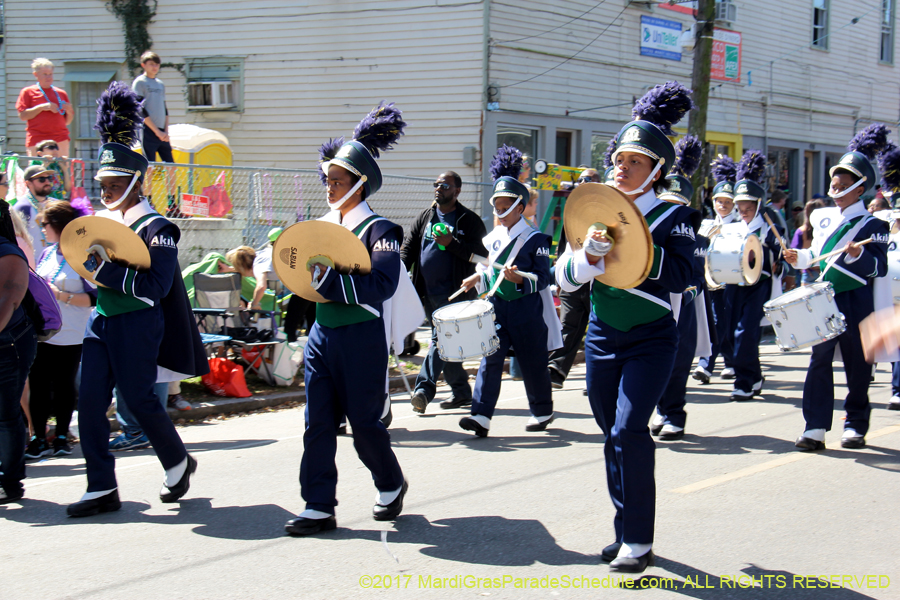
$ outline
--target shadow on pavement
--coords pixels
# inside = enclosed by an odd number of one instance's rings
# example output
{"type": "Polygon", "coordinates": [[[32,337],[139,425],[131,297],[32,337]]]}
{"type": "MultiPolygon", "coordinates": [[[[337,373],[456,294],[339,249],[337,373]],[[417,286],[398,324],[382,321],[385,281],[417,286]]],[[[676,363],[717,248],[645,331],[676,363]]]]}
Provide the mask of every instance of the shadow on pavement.
{"type": "Polygon", "coordinates": [[[239,540],[255,540],[276,539],[284,536],[284,523],[295,515],[279,506],[270,504],[247,506],[212,507],[210,498],[190,498],[171,506],[164,515],[149,515],[144,513],[152,507],[144,502],[124,501],[119,511],[82,518],[71,518],[66,515],[66,505],[40,500],[31,500],[26,497],[19,508],[10,509],[8,504],[0,508],[0,518],[16,522],[30,524],[39,527],[63,526],[85,524],[106,524],[110,525],[142,523],[165,525],[197,525],[192,530],[197,534],[215,538],[239,540]]]}
{"type": "MultiPolygon", "coordinates": [[[[540,521],[528,519],[510,519],[499,516],[481,516],[443,519],[429,522],[423,515],[400,515],[396,522],[396,532],[388,532],[387,544],[407,543],[427,546],[419,551],[430,557],[456,562],[496,566],[530,566],[535,564],[558,565],[600,565],[600,555],[587,555],[567,550],[559,546],[553,537],[540,521]]],[[[361,539],[379,542],[381,538],[381,530],[354,530],[340,528],[334,532],[320,538],[338,540],[361,539]]]]}
{"type": "Polygon", "coordinates": [[[686,434],[680,442],[658,442],[658,448],[664,445],[666,449],[676,452],[699,454],[720,454],[724,455],[745,454],[755,450],[765,450],[773,454],[783,454],[795,451],[794,444],[783,439],[760,435],[741,435],[732,437],[700,436],[686,434]]]}
{"type": "MultiPolygon", "coordinates": [[[[488,452],[509,452],[518,450],[568,447],[576,443],[587,443],[602,444],[604,440],[601,431],[589,434],[556,428],[556,423],[550,425],[545,432],[524,433],[520,436],[505,436],[492,434],[485,438],[480,438],[468,431],[461,430],[454,422],[455,429],[451,430],[436,429],[418,430],[410,430],[399,428],[390,428],[392,443],[400,447],[439,447],[461,444],[473,450],[488,452]]],[[[521,420],[524,431],[525,420],[521,420]]]]}

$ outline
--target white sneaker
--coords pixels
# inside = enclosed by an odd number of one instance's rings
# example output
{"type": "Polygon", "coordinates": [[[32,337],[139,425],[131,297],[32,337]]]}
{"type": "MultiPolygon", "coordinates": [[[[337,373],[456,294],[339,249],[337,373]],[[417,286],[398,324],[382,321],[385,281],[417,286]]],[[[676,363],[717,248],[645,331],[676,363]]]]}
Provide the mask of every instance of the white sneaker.
{"type": "Polygon", "coordinates": [[[659,439],[665,441],[677,440],[683,438],[684,434],[684,428],[679,427],[669,424],[663,426],[659,435],[659,439]]]}
{"type": "Polygon", "coordinates": [[[900,411],[900,396],[894,394],[890,400],[888,406],[888,410],[900,411]]]}
{"type": "Polygon", "coordinates": [[[734,369],[729,367],[730,368],[724,368],[719,376],[723,379],[735,379],[736,375],[734,369]]]}
{"type": "Polygon", "coordinates": [[[843,431],[841,442],[841,446],[844,448],[848,448],[853,449],[865,447],[865,439],[863,435],[852,429],[848,428],[843,431]]]}
{"type": "Polygon", "coordinates": [[[752,399],[754,395],[754,391],[744,391],[738,388],[734,388],[731,393],[731,400],[742,401],[752,399]]]}
{"type": "Polygon", "coordinates": [[[711,373],[703,367],[698,365],[692,373],[692,378],[698,381],[704,385],[709,383],[711,377],[711,373]]]}
{"type": "Polygon", "coordinates": [[[654,413],[654,417],[651,421],[650,429],[651,435],[657,436],[663,428],[664,422],[664,417],[658,413],[654,413]]]}

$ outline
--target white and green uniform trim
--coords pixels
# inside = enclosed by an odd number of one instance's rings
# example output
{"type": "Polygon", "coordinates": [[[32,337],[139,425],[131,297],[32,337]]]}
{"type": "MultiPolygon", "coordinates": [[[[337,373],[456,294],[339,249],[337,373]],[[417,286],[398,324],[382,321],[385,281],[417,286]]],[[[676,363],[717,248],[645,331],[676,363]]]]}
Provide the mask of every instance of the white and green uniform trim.
{"type": "MultiPolygon", "coordinates": [[[[117,288],[98,286],[97,291],[97,303],[96,308],[99,314],[108,317],[144,309],[155,305],[154,301],[148,298],[137,296],[134,289],[134,284],[137,271],[128,267],[121,282],[121,286],[117,288]]],[[[137,234],[152,221],[163,217],[155,212],[141,217],[129,227],[137,234]]],[[[101,263],[94,276],[100,271],[105,263],[101,263]]]]}

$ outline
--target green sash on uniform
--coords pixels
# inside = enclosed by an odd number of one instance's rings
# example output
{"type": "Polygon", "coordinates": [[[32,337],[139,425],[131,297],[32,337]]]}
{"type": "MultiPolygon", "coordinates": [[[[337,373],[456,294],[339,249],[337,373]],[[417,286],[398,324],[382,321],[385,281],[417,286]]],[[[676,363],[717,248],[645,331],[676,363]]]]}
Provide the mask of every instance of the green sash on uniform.
{"type": "MultiPolygon", "coordinates": [[[[848,275],[835,266],[826,269],[827,265],[827,261],[818,261],[823,272],[821,279],[832,283],[835,293],[839,293],[853,290],[865,286],[866,284],[848,275]]],[[[852,219],[843,225],[831,236],[826,240],[819,255],[823,255],[834,250],[836,246],[840,241],[865,215],[861,215],[852,219]]],[[[838,262],[836,258],[834,262],[838,262]]]]}
{"type": "MultiPolygon", "coordinates": [[[[133,282],[137,272],[128,268],[123,288],[130,293],[125,293],[120,289],[114,289],[97,285],[97,303],[96,307],[99,314],[108,317],[144,309],[154,305],[152,301],[145,301],[137,298],[129,292],[133,290],[133,282]]],[[[144,223],[154,217],[158,216],[155,212],[142,216],[129,227],[135,232],[144,223]]]]}
{"type": "MultiPolygon", "coordinates": [[[[379,317],[357,303],[350,275],[338,275],[341,277],[348,303],[335,302],[321,303],[316,303],[316,322],[323,326],[331,328],[341,327],[376,319],[379,317]]],[[[368,225],[382,217],[373,214],[353,230],[354,235],[360,236],[368,225]]]]}
{"type": "MultiPolygon", "coordinates": [[[[511,281],[504,279],[500,284],[495,294],[497,297],[506,301],[512,301],[523,297],[526,295],[518,290],[517,285],[511,281]]],[[[501,264],[505,264],[516,242],[514,238],[501,253],[495,262],[501,264]]],[[[488,271],[485,272],[488,280],[488,289],[492,288],[501,271],[491,266],[488,271]]]]}
{"type": "MultiPolygon", "coordinates": [[[[646,298],[640,292],[617,289],[594,280],[591,293],[591,300],[594,311],[598,318],[619,331],[627,332],[636,326],[658,320],[671,312],[671,308],[662,305],[658,299],[649,299],[649,293],[646,298]]],[[[670,204],[663,202],[649,212],[646,218],[647,224],[651,225],[671,208],[670,204]]],[[[650,277],[657,277],[661,266],[662,254],[661,249],[654,244],[654,254],[650,277]]]]}

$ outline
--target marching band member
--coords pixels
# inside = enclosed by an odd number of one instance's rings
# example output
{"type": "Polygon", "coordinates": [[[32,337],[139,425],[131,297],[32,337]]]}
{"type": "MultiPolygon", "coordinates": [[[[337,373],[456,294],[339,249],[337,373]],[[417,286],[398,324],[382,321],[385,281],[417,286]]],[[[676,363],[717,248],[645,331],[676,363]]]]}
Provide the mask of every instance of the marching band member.
{"type": "Polygon", "coordinates": [[[306,509],[284,526],[291,535],[309,535],[337,528],[335,517],[337,474],[335,463],[338,429],[343,415],[349,419],[358,456],[371,473],[378,492],[373,510],[374,520],[394,520],[401,512],[408,485],[390,443],[390,435],[380,419],[384,413],[388,349],[386,332],[387,304],[397,291],[401,274],[400,246],[403,238],[401,227],[373,213],[367,200],[382,187],[382,174],[375,160],[399,139],[406,124],[393,104],[378,105],[355,129],[353,140],[344,143],[342,138],[327,141],[321,148],[320,176],[326,188],[330,213],[322,219],[346,227],[361,239],[371,256],[372,268],[368,275],[341,274],[320,260],[309,263],[313,287],[330,302],[317,304],[316,319],[304,352],[306,397],[306,426],[300,472],[301,497],[306,501],[306,509]]]}
{"type": "Polygon", "coordinates": [[[549,254],[550,238],[529,225],[523,217],[524,207],[529,198],[529,189],[517,179],[522,167],[522,156],[518,149],[504,145],[496,153],[490,167],[494,185],[491,203],[500,222],[483,241],[489,254],[488,265],[502,264],[504,269],[479,264],[475,274],[463,280],[462,287],[467,290],[476,289],[480,295],[496,287],[496,293],[489,297],[495,311],[499,349],[482,359],[477,375],[470,417],[464,417],[459,421],[460,428],[473,432],[479,437],[487,437],[500,391],[503,363],[511,346],[521,367],[531,415],[525,429],[530,432],[544,431],[554,418],[550,374],[548,367],[548,350],[562,346],[559,321],[554,310],[548,287],[551,283],[549,254]],[[523,277],[520,272],[530,273],[538,277],[536,282],[523,277]]]}
{"type": "Polygon", "coordinates": [[[100,165],[95,179],[100,181],[102,203],[110,211],[102,215],[121,220],[135,232],[149,248],[151,263],[149,271],[137,271],[111,261],[99,243],[93,256],[99,265],[92,273],[98,283],[97,304],[90,316],[83,344],[79,412],[81,444],[86,462],[88,488],[82,500],[68,506],[67,513],[76,518],[120,509],[113,455],[109,451],[109,422],[106,415],[114,385],[147,436],[166,473],[160,496],[162,503],[176,502],[187,492],[198,461],[189,455],[170,418],[154,391],[155,382],[180,380],[209,372],[208,364],[179,269],[177,243],[181,235],[178,227],[156,212],[139,192],[148,166],[147,158],[131,150],[136,141],[136,128],[141,124],[139,98],[125,85],[114,81],[98,100],[97,124],[103,143],[99,150],[100,165]]]}
{"type": "Polygon", "coordinates": [[[731,339],[733,350],[732,362],[736,375],[731,400],[746,400],[760,394],[764,380],[759,359],[759,346],[761,334],[761,321],[764,315],[763,306],[771,297],[773,267],[781,257],[781,247],[773,230],[764,219],[762,203],[767,195],[760,182],[765,174],[765,160],[761,152],[754,150],[747,150],[738,165],[734,199],[744,228],[744,236],[755,235],[760,239],[763,251],[762,273],[754,285],[744,285],[726,284],[725,289],[725,306],[731,320],[726,333],[731,339]]]}
{"type": "MultiPolygon", "coordinates": [[[[859,323],[879,306],[877,279],[887,274],[886,258],[889,230],[887,223],[870,215],[860,198],[876,184],[876,173],[871,161],[886,147],[889,130],[882,124],[873,124],[858,133],[847,146],[849,150],[830,171],[831,179],[829,195],[840,210],[840,220],[821,232],[815,231],[811,248],[804,250],[790,250],[784,254],[789,263],[800,269],[808,268],[823,254],[843,248],[844,252],[826,261],[820,261],[821,273],[819,280],[832,282],[835,302],[846,321],[846,331],[837,337],[814,346],[804,386],[802,405],[806,428],[794,444],[802,451],[824,450],[824,433],[831,429],[834,402],[833,361],[835,348],[839,346],[846,373],[848,392],[844,405],[846,415],[841,442],[843,448],[862,448],[869,425],[870,407],[868,393],[872,369],[865,359],[860,338],[859,323]],[[860,243],[872,240],[865,247],[860,243]]],[[[889,171],[891,165],[884,164],[883,171],[889,171]]]]}
{"type": "Polygon", "coordinates": [[[583,285],[591,285],[592,313],[585,343],[588,393],[591,409],[606,438],[604,454],[610,495],[616,510],[614,525],[616,541],[602,550],[602,559],[611,561],[611,571],[640,573],[655,562],[652,549],[655,516],[654,443],[647,425],[665,387],[675,359],[678,336],[669,295],[682,293],[692,284],[695,241],[690,209],[665,202],[656,196],[671,185],[665,178],[675,159],[675,148],[667,136],[674,135],[671,128],[693,105],[687,89],[674,81],[656,87],[639,100],[633,111],[634,120],[620,130],[613,158],[616,188],[629,197],[644,216],[652,234],[654,253],[650,276],[636,288],[619,290],[593,280],[605,272],[603,257],[612,245],[602,231],[588,230],[586,247],[573,253],[571,246],[558,262],[555,275],[560,288],[572,291],[583,285]]]}
{"type": "MultiPolygon", "coordinates": [[[[687,414],[685,410],[687,381],[698,344],[699,331],[702,327],[705,341],[709,338],[705,296],[705,258],[709,242],[708,238],[696,234],[696,245],[694,251],[694,270],[691,286],[681,294],[671,294],[673,313],[678,310],[676,317],[678,336],[678,346],[671,374],[657,406],[657,412],[651,425],[651,434],[658,436],[660,440],[671,441],[683,438],[687,414]]],[[[702,145],[696,136],[685,136],[676,145],[676,161],[666,178],[669,182],[669,188],[657,195],[660,200],[686,207],[696,233],[702,217],[700,212],[689,207],[693,193],[693,187],[690,178],[697,169],[702,153],[702,145]]],[[[704,347],[709,350],[709,344],[707,340],[704,347]]]]}
{"type": "MultiPolygon", "coordinates": [[[[721,354],[724,365],[720,375],[725,380],[734,379],[735,375],[731,360],[733,350],[728,329],[730,324],[729,309],[725,304],[725,290],[723,286],[718,289],[707,291],[710,296],[715,327],[715,341],[712,345],[710,356],[698,358],[698,365],[691,377],[704,385],[709,383],[715,368],[716,359],[721,354]]],[[[734,186],[736,179],[736,163],[729,156],[721,155],[712,164],[712,175],[716,184],[713,189],[712,196],[716,215],[712,225],[713,229],[732,222],[737,218],[734,201],[734,186]]]]}

